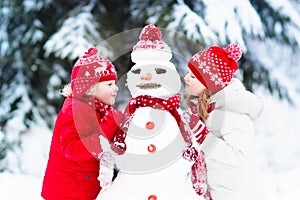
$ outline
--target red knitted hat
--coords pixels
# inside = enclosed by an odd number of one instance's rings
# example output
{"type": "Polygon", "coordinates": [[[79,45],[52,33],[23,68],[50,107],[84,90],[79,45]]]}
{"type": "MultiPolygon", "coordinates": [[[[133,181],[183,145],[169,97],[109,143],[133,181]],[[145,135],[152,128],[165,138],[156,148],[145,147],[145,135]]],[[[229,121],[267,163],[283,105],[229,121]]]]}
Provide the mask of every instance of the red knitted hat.
{"type": "Polygon", "coordinates": [[[133,47],[133,51],[137,50],[152,49],[163,50],[170,51],[170,47],[162,40],[162,35],[160,30],[159,29],[159,28],[152,24],[148,24],[150,25],[145,26],[142,30],[139,37],[139,42],[133,47]]]}
{"type": "Polygon", "coordinates": [[[230,44],[225,48],[221,48],[217,46],[213,46],[201,51],[197,53],[189,60],[188,65],[189,68],[196,77],[206,88],[212,92],[217,92],[226,86],[230,83],[234,74],[238,68],[237,61],[241,58],[242,54],[241,48],[236,44],[230,44]]]}
{"type": "Polygon", "coordinates": [[[96,83],[104,81],[113,80],[117,80],[117,76],[115,68],[111,62],[105,57],[98,55],[98,49],[92,46],[82,57],[78,59],[73,68],[71,76],[71,85],[74,97],[82,97],[89,88],[96,83]]]}
{"type": "Polygon", "coordinates": [[[140,34],[138,43],[133,47],[133,50],[131,56],[132,61],[137,64],[135,67],[143,65],[151,64],[155,64],[159,63],[164,66],[169,67],[175,70],[175,66],[171,63],[170,62],[172,55],[171,49],[162,39],[162,34],[159,28],[152,24],[150,24],[145,26],[142,30],[140,34]]]}

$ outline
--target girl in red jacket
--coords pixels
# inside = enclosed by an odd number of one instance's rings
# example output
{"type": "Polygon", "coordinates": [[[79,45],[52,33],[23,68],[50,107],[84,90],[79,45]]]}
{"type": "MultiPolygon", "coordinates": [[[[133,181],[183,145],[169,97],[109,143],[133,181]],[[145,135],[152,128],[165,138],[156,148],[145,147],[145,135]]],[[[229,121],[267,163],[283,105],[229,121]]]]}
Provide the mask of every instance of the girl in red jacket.
{"type": "Polygon", "coordinates": [[[115,69],[111,62],[107,58],[97,55],[97,48],[91,48],[75,63],[71,77],[71,92],[65,100],[63,105],[58,115],[53,133],[48,162],[43,182],[42,193],[42,197],[47,200],[80,200],[91,200],[96,198],[101,189],[99,181],[97,179],[99,175],[99,154],[102,150],[100,145],[99,136],[102,135],[111,142],[118,128],[115,118],[116,119],[122,116],[117,110],[112,109],[118,90],[116,83],[117,77],[115,69]]]}

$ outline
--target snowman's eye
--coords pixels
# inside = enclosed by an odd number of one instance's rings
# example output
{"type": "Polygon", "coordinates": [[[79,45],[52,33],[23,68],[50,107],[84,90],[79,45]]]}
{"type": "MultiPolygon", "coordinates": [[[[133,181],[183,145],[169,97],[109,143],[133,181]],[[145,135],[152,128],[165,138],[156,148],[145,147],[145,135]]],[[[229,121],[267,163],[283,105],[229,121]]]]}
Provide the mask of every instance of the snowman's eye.
{"type": "Polygon", "coordinates": [[[155,70],[157,74],[161,74],[166,73],[166,70],[161,68],[155,68],[155,70]]]}
{"type": "Polygon", "coordinates": [[[141,70],[142,69],[138,69],[130,71],[135,74],[140,74],[141,70]]]}

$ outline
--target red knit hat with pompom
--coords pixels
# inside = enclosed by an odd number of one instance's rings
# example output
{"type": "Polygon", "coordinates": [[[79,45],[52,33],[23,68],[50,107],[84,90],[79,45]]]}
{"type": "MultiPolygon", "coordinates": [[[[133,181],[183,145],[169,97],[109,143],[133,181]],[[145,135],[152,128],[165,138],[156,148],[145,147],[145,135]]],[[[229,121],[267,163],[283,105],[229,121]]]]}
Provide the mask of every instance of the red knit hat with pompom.
{"type": "Polygon", "coordinates": [[[242,54],[241,48],[236,44],[229,44],[226,48],[222,48],[217,46],[213,46],[201,51],[197,53],[189,60],[188,65],[189,68],[196,77],[209,91],[213,92],[217,92],[226,86],[230,83],[234,74],[238,68],[237,61],[241,58],[242,54]]]}
{"type": "Polygon", "coordinates": [[[137,43],[133,48],[133,50],[131,56],[132,61],[137,64],[131,69],[145,65],[153,65],[157,64],[161,66],[164,66],[173,70],[176,70],[174,64],[170,62],[172,55],[171,48],[164,42],[162,38],[162,34],[159,28],[152,24],[149,24],[144,27],[141,32],[139,37],[139,41],[137,43]]]}
{"type": "Polygon", "coordinates": [[[162,35],[160,30],[159,29],[159,28],[152,24],[148,24],[150,25],[145,26],[142,30],[139,37],[139,42],[133,47],[133,51],[139,50],[152,49],[161,50],[165,50],[170,52],[170,48],[162,39],[162,35]]]}
{"type": "Polygon", "coordinates": [[[82,97],[90,87],[96,83],[104,81],[113,80],[117,80],[117,76],[115,68],[111,62],[105,57],[98,55],[98,49],[92,46],[82,57],[78,59],[73,68],[71,76],[71,81],[72,93],[74,97],[82,97]]]}

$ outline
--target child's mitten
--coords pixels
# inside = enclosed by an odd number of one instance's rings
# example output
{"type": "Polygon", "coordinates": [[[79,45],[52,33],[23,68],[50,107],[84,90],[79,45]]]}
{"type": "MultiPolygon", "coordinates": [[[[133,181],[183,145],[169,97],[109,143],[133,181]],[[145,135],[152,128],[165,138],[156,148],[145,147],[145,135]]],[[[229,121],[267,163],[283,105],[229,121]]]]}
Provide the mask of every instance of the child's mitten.
{"type": "Polygon", "coordinates": [[[126,136],[126,132],[125,132],[120,129],[118,129],[117,133],[116,133],[112,143],[111,148],[113,151],[119,155],[120,155],[124,154],[127,148],[125,141],[126,136]]]}
{"type": "Polygon", "coordinates": [[[202,195],[206,192],[207,188],[206,177],[206,169],[204,157],[204,153],[201,149],[200,153],[195,162],[192,166],[191,169],[191,177],[192,185],[195,191],[198,195],[202,195]]]}

